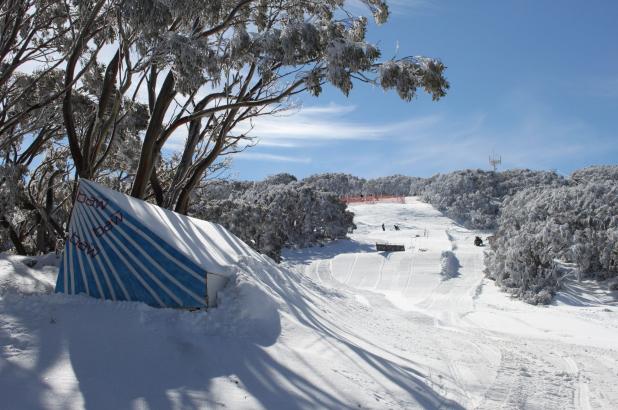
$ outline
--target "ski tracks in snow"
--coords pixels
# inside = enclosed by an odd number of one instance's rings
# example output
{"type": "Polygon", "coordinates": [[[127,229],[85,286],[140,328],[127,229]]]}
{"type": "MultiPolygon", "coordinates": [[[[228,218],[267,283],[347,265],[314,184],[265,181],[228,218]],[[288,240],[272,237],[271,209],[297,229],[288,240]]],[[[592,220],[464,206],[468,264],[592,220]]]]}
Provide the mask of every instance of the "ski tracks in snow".
{"type": "Polygon", "coordinates": [[[573,409],[577,408],[575,401],[576,384],[572,373],[556,369],[554,364],[530,350],[521,350],[516,346],[505,346],[500,348],[501,355],[500,364],[495,380],[488,388],[483,401],[477,409],[502,409],[541,408],[552,409],[556,408],[565,409],[573,409]]]}
{"type": "Polygon", "coordinates": [[[588,384],[583,377],[580,371],[579,367],[574,359],[570,356],[565,356],[563,358],[571,374],[575,374],[577,378],[576,382],[575,403],[577,407],[583,410],[591,410],[590,404],[588,384]]]}
{"type": "MultiPolygon", "coordinates": [[[[352,235],[356,241],[371,244],[378,241],[401,242],[412,236],[412,246],[404,252],[384,255],[361,253],[340,255],[330,259],[313,261],[304,271],[325,286],[346,288],[356,294],[358,300],[364,301],[364,317],[360,321],[351,316],[344,319],[357,332],[373,344],[416,363],[414,367],[429,385],[446,397],[453,398],[468,408],[489,409],[618,409],[617,396],[618,356],[615,351],[572,343],[568,340],[555,340],[504,332],[509,323],[538,332],[550,330],[530,328],[534,323],[525,316],[528,308],[521,302],[517,305],[496,301],[495,296],[487,298],[484,288],[494,294],[493,284],[484,278],[483,249],[473,245],[473,238],[484,233],[467,230],[420,204],[408,204],[409,220],[399,205],[392,205],[393,215],[388,215],[390,207],[355,207],[359,233],[352,235]],[[439,255],[442,250],[453,250],[460,262],[459,276],[439,281],[439,255]],[[411,231],[382,232],[369,223],[373,220],[390,220],[395,218],[411,231]],[[500,323],[500,314],[506,314],[510,322],[500,323]],[[468,316],[480,312],[480,316],[471,321],[468,316]],[[498,322],[483,322],[485,316],[498,322]]],[[[361,373],[353,374],[340,371],[340,375],[374,392],[377,407],[387,408],[408,406],[400,396],[389,395],[361,373]]],[[[548,311],[547,320],[555,320],[548,311]]]]}

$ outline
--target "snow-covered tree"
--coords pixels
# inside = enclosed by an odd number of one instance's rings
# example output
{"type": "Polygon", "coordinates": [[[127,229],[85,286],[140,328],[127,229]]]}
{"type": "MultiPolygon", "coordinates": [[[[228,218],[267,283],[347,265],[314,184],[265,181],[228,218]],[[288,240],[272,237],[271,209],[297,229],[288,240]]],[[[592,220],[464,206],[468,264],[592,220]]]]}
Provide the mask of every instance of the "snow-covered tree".
{"type": "Polygon", "coordinates": [[[270,185],[274,185],[287,184],[298,181],[297,180],[295,176],[288,173],[280,173],[268,177],[264,179],[263,184],[270,185]]]}
{"type": "Polygon", "coordinates": [[[324,173],[322,174],[316,174],[303,179],[302,182],[310,185],[321,191],[331,192],[341,196],[354,196],[362,194],[366,180],[348,174],[340,173],[324,173]]]}
{"type": "Polygon", "coordinates": [[[603,181],[618,181],[618,166],[606,165],[604,166],[592,166],[580,169],[573,172],[570,177],[571,183],[576,184],[603,181]]]}
{"type": "Polygon", "coordinates": [[[405,196],[409,195],[413,184],[417,184],[424,179],[420,178],[400,175],[395,175],[370,179],[365,179],[342,173],[325,173],[313,175],[302,180],[305,183],[310,184],[320,190],[335,193],[342,196],[376,195],[405,196]]]}
{"type": "MultiPolygon", "coordinates": [[[[347,95],[355,84],[368,83],[395,92],[409,102],[421,88],[437,100],[445,95],[448,86],[441,61],[423,57],[380,59],[380,49],[366,40],[369,19],[351,14],[341,0],[280,0],[221,0],[205,2],[182,0],[82,0],[78,1],[12,0],[0,2],[0,167],[20,170],[21,179],[27,182],[16,206],[4,210],[30,210],[40,226],[12,236],[28,243],[36,236],[36,248],[42,251],[55,236],[62,237],[74,187],[74,176],[96,180],[117,189],[183,213],[207,174],[227,165],[221,158],[252,146],[251,131],[255,118],[285,110],[300,92],[318,96],[327,82],[347,95]],[[169,144],[173,136],[186,136],[182,150],[169,144]]],[[[378,25],[387,21],[388,7],[383,0],[361,0],[378,25]]],[[[3,226],[9,230],[10,215],[5,215],[3,226]]]]}
{"type": "Polygon", "coordinates": [[[30,147],[36,147],[41,141],[51,138],[57,131],[58,121],[50,121],[50,117],[59,116],[58,103],[65,90],[58,80],[62,77],[63,54],[55,52],[60,45],[67,43],[67,14],[62,3],[54,0],[8,0],[0,2],[0,151],[5,152],[11,149],[20,150],[25,135],[36,135],[30,147]]]}
{"type": "Polygon", "coordinates": [[[410,194],[412,184],[421,179],[419,178],[401,175],[393,175],[391,176],[383,177],[367,180],[363,187],[364,194],[371,195],[402,196],[406,196],[410,194]]]}
{"type": "MultiPolygon", "coordinates": [[[[571,179],[570,186],[530,188],[519,192],[505,201],[498,223],[499,227],[492,242],[491,251],[486,254],[487,274],[500,285],[511,290],[515,294],[533,303],[548,302],[553,292],[559,287],[562,274],[560,261],[577,264],[580,276],[596,279],[606,279],[618,275],[618,186],[614,178],[618,167],[607,167],[599,173],[607,178],[571,179]]],[[[575,177],[592,173],[589,169],[574,172],[575,177]]]]}
{"type": "Polygon", "coordinates": [[[478,170],[463,170],[445,174],[438,174],[421,183],[416,186],[416,193],[448,216],[468,227],[479,229],[491,229],[495,228],[501,205],[505,198],[525,188],[536,186],[554,186],[566,184],[563,178],[553,172],[524,170],[510,170],[502,172],[497,172],[478,170]]]}
{"type": "Polygon", "coordinates": [[[263,182],[250,183],[219,181],[208,184],[202,189],[207,193],[201,196],[202,188],[198,192],[197,199],[191,209],[191,214],[223,225],[257,250],[268,255],[278,261],[282,246],[303,247],[340,238],[344,238],[353,227],[353,214],[347,211],[345,205],[339,199],[338,195],[318,190],[311,184],[296,181],[290,174],[281,175],[268,178],[263,182]]]}
{"type": "Polygon", "coordinates": [[[2,199],[0,203],[0,231],[4,245],[10,240],[10,247],[14,247],[17,253],[22,254],[45,253],[57,249],[57,245],[63,242],[70,208],[71,184],[66,177],[66,164],[67,156],[64,150],[47,149],[45,153],[47,157],[30,172],[25,165],[7,161],[0,167],[2,175],[0,179],[0,195],[2,199]]]}
{"type": "MultiPolygon", "coordinates": [[[[97,178],[104,148],[109,145],[119,122],[138,100],[138,95],[147,94],[148,120],[140,147],[139,161],[131,190],[133,196],[145,199],[152,191],[157,204],[185,213],[193,192],[209,168],[223,155],[236,152],[251,145],[249,131],[252,119],[285,109],[290,97],[303,92],[318,96],[327,82],[347,95],[356,83],[365,82],[396,91],[403,100],[410,101],[421,88],[437,99],[444,97],[448,84],[443,75],[444,65],[438,60],[421,57],[408,57],[395,60],[381,60],[379,48],[365,40],[369,21],[364,17],[356,17],[345,9],[345,2],[338,0],[320,0],[312,1],[220,0],[213,2],[142,0],[113,1],[107,0],[91,0],[71,3],[67,9],[72,25],[80,29],[67,32],[69,46],[59,50],[68,55],[64,83],[69,88],[62,103],[67,137],[78,174],[86,178],[97,178]],[[87,126],[78,128],[74,107],[76,100],[75,94],[87,82],[76,77],[81,67],[89,67],[98,90],[91,97],[94,109],[83,120],[87,126]],[[173,175],[163,178],[157,171],[157,163],[171,137],[184,129],[188,136],[173,175]],[[105,45],[116,50],[107,60],[100,54],[105,45]]],[[[383,0],[363,0],[377,24],[387,21],[388,9],[383,0]]]]}
{"type": "Polygon", "coordinates": [[[24,180],[23,175],[25,171],[25,167],[20,167],[10,164],[6,164],[0,167],[0,238],[3,250],[13,247],[15,247],[18,254],[26,254],[26,250],[21,239],[18,231],[18,227],[26,218],[26,214],[19,206],[19,196],[23,193],[24,180]]]}

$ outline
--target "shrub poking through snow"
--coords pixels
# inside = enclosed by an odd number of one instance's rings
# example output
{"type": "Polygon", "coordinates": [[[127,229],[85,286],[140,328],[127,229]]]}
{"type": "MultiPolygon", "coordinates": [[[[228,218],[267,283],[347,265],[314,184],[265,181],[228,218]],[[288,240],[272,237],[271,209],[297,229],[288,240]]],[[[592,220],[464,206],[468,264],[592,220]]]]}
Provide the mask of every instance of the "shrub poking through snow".
{"type": "Polygon", "coordinates": [[[459,261],[456,255],[451,251],[443,251],[441,254],[441,273],[444,278],[447,279],[458,276],[460,272],[458,272],[460,265],[459,261]]]}

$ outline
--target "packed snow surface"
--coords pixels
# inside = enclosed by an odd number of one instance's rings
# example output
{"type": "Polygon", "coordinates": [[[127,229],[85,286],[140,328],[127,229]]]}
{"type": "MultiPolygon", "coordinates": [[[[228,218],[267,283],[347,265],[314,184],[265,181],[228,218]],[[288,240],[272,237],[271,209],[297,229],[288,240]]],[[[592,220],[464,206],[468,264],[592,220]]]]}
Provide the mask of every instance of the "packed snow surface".
{"type": "Polygon", "coordinates": [[[286,251],[281,266],[257,254],[228,232],[218,237],[237,273],[219,296],[219,307],[204,313],[152,308],[141,303],[100,301],[88,297],[53,294],[58,262],[54,255],[38,258],[33,268],[31,259],[7,255],[0,258],[0,409],[164,409],[439,408],[560,408],[605,409],[618,408],[618,294],[594,283],[569,281],[550,307],[530,306],[501,293],[483,274],[483,248],[473,246],[474,237],[488,234],[462,228],[428,205],[409,197],[404,204],[351,205],[358,228],[350,239],[308,249],[286,251]],[[375,243],[403,244],[406,252],[375,253],[375,243]]]}

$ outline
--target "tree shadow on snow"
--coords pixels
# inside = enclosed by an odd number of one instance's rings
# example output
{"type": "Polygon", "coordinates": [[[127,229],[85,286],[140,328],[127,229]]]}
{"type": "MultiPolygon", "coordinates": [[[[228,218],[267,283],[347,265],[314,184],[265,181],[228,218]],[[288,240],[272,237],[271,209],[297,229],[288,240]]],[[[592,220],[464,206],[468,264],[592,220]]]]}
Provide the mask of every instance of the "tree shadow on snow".
{"type": "Polygon", "coordinates": [[[282,253],[282,259],[287,262],[299,265],[299,264],[308,265],[315,260],[331,259],[338,255],[349,253],[367,253],[376,251],[374,244],[363,243],[350,239],[342,239],[333,241],[322,246],[318,245],[301,249],[284,249],[282,253]]]}
{"type": "MultiPolygon", "coordinates": [[[[370,366],[384,377],[408,393],[411,398],[423,408],[439,408],[464,409],[457,402],[447,399],[421,380],[424,375],[413,369],[414,363],[389,351],[389,353],[410,365],[403,365],[387,359],[357,344],[353,339],[359,339],[378,350],[385,352],[384,347],[375,345],[370,341],[355,334],[351,335],[349,328],[341,328],[331,321],[315,304],[308,300],[307,292],[302,290],[300,282],[308,279],[304,278],[297,282],[293,280],[287,281],[283,284],[274,277],[262,278],[270,286],[274,288],[288,300],[287,307],[300,323],[321,333],[324,339],[329,339],[331,346],[336,348],[342,356],[346,357],[350,363],[362,363],[370,366]]],[[[337,304],[338,300],[333,300],[334,294],[325,288],[324,296],[326,304],[337,304]]],[[[358,407],[348,402],[344,407],[358,407]]],[[[358,403],[363,407],[363,403],[358,403]]]]}
{"type": "Polygon", "coordinates": [[[604,284],[593,280],[586,280],[578,281],[574,279],[568,279],[563,282],[560,290],[556,293],[550,304],[555,305],[559,304],[577,307],[590,307],[613,306],[618,306],[618,290],[609,290],[607,280],[604,284]]]}
{"type": "Polygon", "coordinates": [[[279,336],[281,329],[276,327],[256,341],[251,335],[232,336],[203,331],[206,313],[196,313],[156,310],[137,303],[118,303],[89,300],[85,297],[31,296],[9,306],[2,306],[5,313],[12,317],[23,338],[15,337],[0,326],[0,344],[18,350],[36,347],[37,355],[32,366],[19,365],[5,359],[4,352],[0,364],[0,391],[3,409],[38,409],[51,407],[68,408],[77,405],[81,394],[86,409],[129,409],[139,405],[151,409],[191,409],[219,407],[249,407],[251,402],[243,402],[243,396],[250,395],[264,408],[344,408],[347,403],[316,386],[300,373],[275,361],[262,344],[271,343],[279,336]],[[78,384],[60,389],[52,384],[63,382],[54,378],[53,368],[62,362],[66,363],[67,355],[78,384]],[[224,388],[216,397],[213,393],[220,385],[224,388]],[[281,379],[292,385],[294,389],[284,386],[281,379]],[[65,390],[66,396],[58,395],[58,390],[65,390]],[[47,307],[52,301],[52,310],[47,307]],[[61,302],[53,305],[54,300],[61,302]]]}
{"type": "MultiPolygon", "coordinates": [[[[55,406],[63,408],[75,406],[82,396],[85,409],[128,409],[137,406],[154,409],[221,407],[254,407],[295,409],[310,408],[354,408],[366,406],[344,392],[335,392],[327,379],[316,385],[316,369],[293,351],[278,359],[276,353],[289,348],[275,345],[281,334],[281,307],[295,321],[313,331],[353,367],[374,369],[367,377],[376,373],[407,394],[410,400],[425,408],[463,408],[457,403],[447,399],[425,383],[423,374],[414,369],[415,363],[391,353],[332,321],[323,306],[331,306],[344,296],[325,290],[301,275],[253,258],[256,266],[244,265],[242,260],[236,262],[257,281],[253,286],[264,285],[264,304],[257,300],[251,305],[262,310],[258,316],[233,305],[234,299],[225,300],[219,308],[208,312],[191,313],[169,309],[156,309],[137,303],[100,301],[82,296],[44,295],[3,298],[0,308],[11,323],[0,323],[0,345],[5,347],[0,353],[0,396],[11,397],[10,403],[3,399],[2,408],[37,409],[55,406]],[[58,367],[69,363],[78,383],[71,386],[71,380],[58,380],[58,367]],[[12,353],[15,357],[25,352],[36,352],[32,362],[8,358],[12,353]]],[[[332,257],[346,249],[350,252],[373,251],[372,246],[352,241],[338,241],[330,246],[315,249],[315,257],[321,259],[332,257]]],[[[191,225],[177,221],[176,226],[197,241],[203,238],[191,225]]],[[[243,254],[248,253],[237,246],[234,239],[219,232],[226,244],[243,254]]],[[[324,368],[327,377],[338,378],[346,377],[324,368]]],[[[313,250],[302,250],[304,259],[313,250]]],[[[371,380],[380,386],[384,380],[371,380]]],[[[246,291],[236,286],[231,291],[246,291]]]]}

